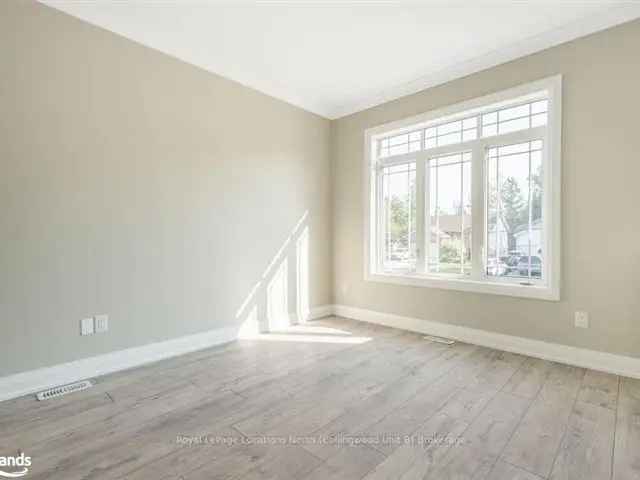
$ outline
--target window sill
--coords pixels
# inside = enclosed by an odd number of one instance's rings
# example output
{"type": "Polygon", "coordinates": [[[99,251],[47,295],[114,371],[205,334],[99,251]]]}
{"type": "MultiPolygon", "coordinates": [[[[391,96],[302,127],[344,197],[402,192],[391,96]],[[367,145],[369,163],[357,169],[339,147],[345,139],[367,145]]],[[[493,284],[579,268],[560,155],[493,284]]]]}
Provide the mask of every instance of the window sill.
{"type": "Polygon", "coordinates": [[[546,285],[523,285],[491,281],[481,281],[458,278],[444,278],[415,274],[374,273],[365,276],[366,281],[432,288],[508,296],[553,301],[560,301],[559,289],[554,289],[546,285]]]}

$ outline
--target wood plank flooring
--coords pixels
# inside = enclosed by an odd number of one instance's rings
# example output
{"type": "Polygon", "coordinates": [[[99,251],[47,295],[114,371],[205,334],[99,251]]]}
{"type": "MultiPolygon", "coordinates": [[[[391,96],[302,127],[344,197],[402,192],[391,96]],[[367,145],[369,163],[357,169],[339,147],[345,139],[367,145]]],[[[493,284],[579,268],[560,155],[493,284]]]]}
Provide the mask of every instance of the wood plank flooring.
{"type": "Polygon", "coordinates": [[[0,403],[0,456],[24,452],[33,459],[29,479],[143,479],[176,480],[215,479],[274,479],[283,480],[326,479],[365,480],[456,479],[527,480],[593,479],[640,480],[640,381],[460,343],[449,346],[428,342],[418,334],[332,317],[308,324],[95,379],[96,385],[89,390],[39,403],[32,395],[0,403]]]}

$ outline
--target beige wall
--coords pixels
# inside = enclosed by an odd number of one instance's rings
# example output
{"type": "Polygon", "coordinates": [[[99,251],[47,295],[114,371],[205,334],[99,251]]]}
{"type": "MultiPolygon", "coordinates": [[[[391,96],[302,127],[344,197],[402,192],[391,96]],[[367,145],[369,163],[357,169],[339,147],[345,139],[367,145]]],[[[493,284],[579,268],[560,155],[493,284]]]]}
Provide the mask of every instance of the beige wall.
{"type": "Polygon", "coordinates": [[[332,123],[332,157],[334,165],[334,293],[336,303],[391,313],[640,357],[640,165],[640,21],[635,21],[516,61],[349,116],[332,123]],[[563,224],[562,301],[552,302],[367,282],[363,281],[363,137],[365,129],[555,74],[563,74],[563,174],[562,197],[563,224]],[[579,309],[591,312],[591,328],[587,330],[573,328],[573,312],[579,309]]]}
{"type": "MultiPolygon", "coordinates": [[[[331,302],[331,196],[328,121],[30,1],[4,1],[0,3],[0,263],[0,376],[7,374],[238,323],[236,312],[303,215],[310,232],[311,305],[331,302]],[[78,336],[80,318],[108,312],[111,324],[109,333],[85,337],[78,336]]],[[[265,282],[250,303],[264,310],[265,282]]],[[[296,256],[290,243],[281,258],[296,256]]]]}
{"type": "Polygon", "coordinates": [[[264,316],[266,285],[284,258],[289,259],[290,298],[295,297],[295,240],[304,227],[310,230],[310,305],[336,303],[630,355],[640,356],[640,229],[637,201],[640,172],[640,137],[638,131],[640,20],[332,122],[323,119],[33,2],[0,2],[0,274],[0,376],[20,371],[240,323],[236,313],[256,284],[265,276],[248,304],[264,316]],[[552,302],[364,282],[362,263],[362,150],[364,129],[558,73],[564,74],[563,217],[562,301],[552,302]],[[82,317],[108,312],[111,323],[109,333],[80,338],[77,325],[82,317]],[[573,311],[589,310],[592,326],[586,331],[572,328],[573,311]],[[284,245],[271,270],[266,269],[284,245]],[[302,217],[302,225],[289,237],[302,217]]]}

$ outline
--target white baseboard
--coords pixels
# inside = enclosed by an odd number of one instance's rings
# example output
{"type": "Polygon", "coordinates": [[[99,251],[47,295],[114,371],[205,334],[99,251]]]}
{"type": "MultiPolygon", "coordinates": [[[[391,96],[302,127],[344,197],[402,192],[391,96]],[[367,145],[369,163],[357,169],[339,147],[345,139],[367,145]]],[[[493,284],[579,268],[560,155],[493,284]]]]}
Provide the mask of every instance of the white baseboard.
{"type": "Polygon", "coordinates": [[[625,356],[520,337],[444,323],[425,320],[341,305],[326,306],[331,309],[335,315],[366,322],[432,335],[450,338],[463,342],[497,349],[604,372],[634,378],[640,378],[640,358],[625,356]]]}
{"type": "Polygon", "coordinates": [[[309,320],[313,320],[333,315],[334,313],[334,305],[322,305],[311,308],[309,316],[309,320]]]}
{"type": "MultiPolygon", "coordinates": [[[[640,379],[640,358],[619,355],[481,330],[472,328],[385,313],[342,305],[323,305],[311,308],[309,320],[335,315],[366,322],[432,335],[450,338],[464,342],[605,372],[640,379]]],[[[0,401],[14,398],[49,388],[103,375],[233,341],[239,336],[237,327],[228,327],[151,344],[108,353],[71,362],[20,373],[0,378],[0,401]]]]}
{"type": "MultiPolygon", "coordinates": [[[[42,390],[139,366],[172,357],[233,341],[238,338],[239,327],[228,327],[127,349],[56,365],[11,375],[0,378],[0,402],[6,400],[37,392],[42,390]]],[[[311,308],[308,316],[309,320],[325,317],[333,314],[333,305],[323,305],[311,308]]]]}
{"type": "Polygon", "coordinates": [[[0,378],[0,401],[18,397],[56,386],[67,384],[81,380],[135,367],[187,353],[226,343],[235,340],[238,335],[238,327],[227,327],[169,340],[113,352],[57,365],[24,372],[0,378]]]}

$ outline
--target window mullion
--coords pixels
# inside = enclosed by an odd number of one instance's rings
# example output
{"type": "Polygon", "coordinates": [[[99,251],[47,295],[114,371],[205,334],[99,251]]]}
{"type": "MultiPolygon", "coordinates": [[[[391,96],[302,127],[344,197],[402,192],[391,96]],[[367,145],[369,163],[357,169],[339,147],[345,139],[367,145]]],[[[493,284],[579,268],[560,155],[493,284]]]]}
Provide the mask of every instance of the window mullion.
{"type": "Polygon", "coordinates": [[[384,190],[383,183],[384,185],[383,170],[378,166],[376,166],[377,196],[377,212],[381,212],[376,215],[377,225],[376,223],[378,243],[377,244],[377,255],[376,264],[378,272],[383,270],[383,257],[385,249],[386,239],[384,233],[385,231],[383,222],[386,222],[387,213],[385,208],[383,196],[384,196],[384,190]]]}
{"type": "Polygon", "coordinates": [[[529,143],[528,162],[528,209],[527,215],[528,217],[528,223],[527,227],[528,231],[528,276],[530,282],[532,278],[532,261],[531,257],[532,253],[531,250],[532,228],[532,170],[531,166],[532,162],[531,143],[529,143]]]}
{"type": "MultiPolygon", "coordinates": [[[[407,164],[407,173],[406,184],[408,195],[408,219],[407,234],[407,238],[408,260],[410,264],[412,256],[417,254],[413,253],[415,249],[415,245],[412,246],[411,234],[412,230],[412,222],[415,222],[415,218],[412,219],[412,199],[415,194],[416,193],[411,191],[411,164],[407,164]]],[[[415,270],[415,264],[413,269],[409,265],[409,270],[415,270]]]]}
{"type": "Polygon", "coordinates": [[[472,265],[471,278],[478,280],[485,279],[486,275],[485,263],[486,213],[485,157],[485,150],[481,144],[475,144],[472,150],[471,170],[472,222],[472,265]]]}
{"type": "Polygon", "coordinates": [[[461,232],[460,237],[460,274],[464,276],[465,250],[465,228],[466,226],[464,222],[464,162],[460,162],[460,208],[461,210],[460,227],[461,232]]]}
{"type": "Polygon", "coordinates": [[[424,162],[424,168],[425,176],[424,174],[425,195],[424,199],[425,203],[424,212],[424,241],[423,245],[424,251],[424,270],[427,274],[429,271],[429,260],[431,257],[431,237],[432,233],[430,211],[431,213],[431,176],[432,170],[430,167],[430,162],[429,157],[425,157],[424,162]]]}
{"type": "Polygon", "coordinates": [[[425,221],[428,205],[426,197],[427,188],[426,187],[426,176],[425,169],[426,160],[420,156],[416,162],[416,251],[417,255],[416,262],[416,269],[417,273],[423,273],[426,271],[425,266],[426,253],[425,242],[425,221]]]}

